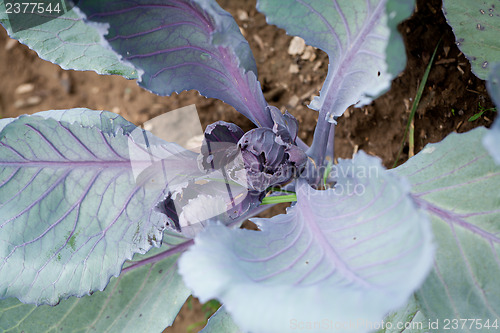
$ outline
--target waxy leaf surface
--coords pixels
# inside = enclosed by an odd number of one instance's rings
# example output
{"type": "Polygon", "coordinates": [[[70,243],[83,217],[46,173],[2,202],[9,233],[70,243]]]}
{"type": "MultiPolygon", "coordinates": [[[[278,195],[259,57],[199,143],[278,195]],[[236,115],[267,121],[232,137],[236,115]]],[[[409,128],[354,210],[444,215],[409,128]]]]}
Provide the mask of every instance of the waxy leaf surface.
{"type": "MultiPolygon", "coordinates": [[[[425,333],[434,332],[428,328],[431,326],[428,318],[424,316],[414,296],[412,296],[407,304],[389,315],[384,319],[382,327],[375,332],[380,333],[425,333]]],[[[441,323],[443,328],[445,326],[441,323]]]]}
{"type": "Polygon", "coordinates": [[[286,30],[288,34],[300,36],[309,44],[327,52],[330,60],[328,74],[319,97],[315,98],[309,107],[315,110],[324,109],[329,120],[341,115],[351,105],[363,106],[387,90],[390,86],[391,80],[403,70],[406,62],[404,45],[397,31],[397,24],[410,15],[413,8],[413,1],[375,0],[285,0],[258,0],[258,9],[266,15],[268,22],[286,30]]]}
{"type": "MultiPolygon", "coordinates": [[[[174,144],[168,144],[139,129],[116,114],[82,109],[52,111],[2,121],[0,135],[0,298],[15,297],[26,303],[55,304],[62,298],[85,295],[104,288],[111,277],[119,274],[122,264],[135,253],[144,253],[154,246],[159,246],[168,220],[152,209],[165,196],[167,184],[157,184],[163,178],[154,175],[141,177],[135,175],[133,166],[150,166],[152,156],[158,159],[174,156],[176,161],[184,161],[184,149],[174,144]],[[142,144],[147,137],[149,145],[142,144]]],[[[190,164],[186,162],[180,169],[185,173],[190,164]]]]}
{"type": "MultiPolygon", "coordinates": [[[[272,127],[272,121],[257,78],[256,64],[247,41],[243,37],[234,19],[213,0],[141,0],[137,1],[109,0],[82,0],[68,13],[37,27],[12,34],[13,38],[19,39],[39,53],[41,57],[69,69],[95,70],[99,73],[123,75],[128,78],[137,78],[140,86],[160,95],[167,95],[185,90],[195,89],[205,96],[223,100],[258,125],[272,127]],[[108,57],[123,67],[110,67],[108,57]],[[133,69],[125,73],[122,68],[133,69]]],[[[4,13],[3,21],[5,26],[7,17],[4,13]]]]}
{"type": "MultiPolygon", "coordinates": [[[[242,330],[257,332],[294,332],[300,323],[331,319],[333,323],[361,319],[373,323],[382,320],[388,312],[402,306],[424,279],[432,265],[433,253],[432,238],[428,219],[415,205],[409,194],[409,187],[405,181],[386,172],[377,158],[361,153],[353,161],[341,161],[334,170],[338,182],[335,188],[323,191],[314,190],[306,183],[300,180],[297,190],[297,203],[284,214],[268,219],[253,219],[262,231],[232,230],[220,224],[210,226],[195,238],[195,244],[179,260],[179,270],[186,284],[202,302],[217,297],[242,330]]],[[[349,332],[368,332],[365,327],[350,328],[349,332]]]]}
{"type": "Polygon", "coordinates": [[[471,63],[472,72],[481,79],[486,80],[493,64],[500,61],[500,40],[498,37],[500,33],[500,10],[498,1],[490,0],[471,1],[467,0],[443,0],[443,11],[446,18],[447,22],[452,28],[455,35],[457,45],[471,63]]]}
{"type": "Polygon", "coordinates": [[[108,27],[108,33],[104,36],[113,49],[140,71],[139,84],[143,87],[162,96],[185,90],[196,89],[204,96],[217,98],[226,102],[257,124],[271,126],[272,122],[265,108],[266,104],[256,77],[257,70],[250,48],[231,15],[225,11],[213,0],[142,0],[138,1],[106,0],[85,0],[79,2],[78,6],[92,22],[105,23],[108,27]]]}
{"type": "MultiPolygon", "coordinates": [[[[491,155],[497,164],[500,165],[500,117],[497,116],[495,121],[490,130],[484,137],[483,142],[485,147],[491,155]]],[[[500,62],[493,66],[490,74],[489,79],[486,84],[489,93],[498,110],[500,107],[500,62]]]]}
{"type": "MultiPolygon", "coordinates": [[[[163,260],[126,271],[117,278],[112,278],[108,286],[104,291],[80,298],[72,297],[66,300],[61,301],[57,306],[53,307],[47,305],[37,306],[30,304],[24,304],[13,298],[0,301],[0,330],[5,333],[26,332],[48,333],[53,332],[108,332],[113,333],[160,332],[168,326],[172,324],[183,303],[189,295],[189,291],[184,285],[176,270],[176,262],[178,255],[163,260]]],[[[177,237],[165,236],[165,240],[173,243],[151,251],[147,256],[141,255],[134,256],[134,260],[140,260],[171,248],[183,240],[177,237]]],[[[127,262],[124,267],[130,266],[127,262]]]]}
{"type": "MultiPolygon", "coordinates": [[[[407,177],[413,185],[412,192],[418,205],[429,212],[433,227],[437,248],[433,270],[416,295],[420,311],[432,321],[459,318],[481,319],[483,324],[488,320],[491,326],[496,319],[500,325],[500,285],[498,281],[500,274],[500,166],[496,165],[488,152],[483,148],[482,140],[488,129],[478,128],[466,133],[460,134],[452,133],[440,143],[427,145],[420,153],[393,171],[407,177]]],[[[467,325],[458,327],[457,332],[468,332],[473,331],[467,325]]]]}

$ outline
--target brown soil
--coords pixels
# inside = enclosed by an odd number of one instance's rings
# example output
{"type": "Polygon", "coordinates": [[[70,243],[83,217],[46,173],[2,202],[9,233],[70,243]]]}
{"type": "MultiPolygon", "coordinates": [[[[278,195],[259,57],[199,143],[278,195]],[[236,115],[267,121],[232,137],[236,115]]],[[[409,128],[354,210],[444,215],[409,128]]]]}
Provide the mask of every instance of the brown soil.
{"type": "MultiPolygon", "coordinates": [[[[408,62],[405,71],[394,80],[391,90],[366,107],[348,110],[337,126],[335,148],[337,157],[348,158],[359,149],[380,157],[386,166],[392,165],[400,145],[416,91],[433,51],[441,38],[436,57],[414,121],[415,133],[414,154],[422,149],[425,144],[442,140],[450,131],[465,132],[476,126],[490,126],[495,113],[489,112],[475,122],[468,122],[469,117],[478,112],[479,105],[488,108],[493,106],[486,92],[484,81],[477,79],[470,71],[470,65],[455,45],[454,37],[442,14],[440,0],[419,0],[414,15],[399,26],[407,47],[408,62]]],[[[130,121],[138,125],[162,113],[195,103],[203,126],[218,120],[235,122],[247,131],[253,125],[226,104],[216,100],[203,98],[196,92],[192,91],[169,97],[159,97],[141,89],[135,83],[116,76],[100,76],[92,72],[64,71],[57,66],[39,59],[36,54],[23,45],[9,39],[4,30],[0,30],[0,117],[14,117],[26,113],[30,114],[42,110],[80,107],[109,110],[120,114],[130,121]],[[18,87],[26,82],[34,85],[34,90],[21,94],[15,93],[18,87]]],[[[328,58],[323,52],[315,49],[313,57],[290,56],[287,52],[291,39],[284,31],[266,24],[264,16],[255,10],[255,0],[220,0],[221,6],[233,14],[250,44],[255,56],[263,89],[268,102],[280,108],[287,108],[300,122],[299,136],[307,143],[311,143],[318,113],[307,108],[312,96],[317,95],[326,76],[328,58]]],[[[204,319],[204,314],[199,305],[193,305],[193,310],[183,309],[173,327],[165,331],[170,333],[185,332],[189,325],[204,319]]],[[[408,158],[409,146],[405,145],[402,157],[403,161],[408,158]]]]}

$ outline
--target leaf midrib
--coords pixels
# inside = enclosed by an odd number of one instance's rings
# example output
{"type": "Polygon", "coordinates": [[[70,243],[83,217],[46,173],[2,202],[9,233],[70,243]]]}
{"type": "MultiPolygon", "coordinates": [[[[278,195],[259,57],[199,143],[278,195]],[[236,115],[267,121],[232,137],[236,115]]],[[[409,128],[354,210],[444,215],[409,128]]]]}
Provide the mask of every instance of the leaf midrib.
{"type": "MultiPolygon", "coordinates": [[[[320,109],[326,110],[328,114],[330,113],[335,101],[345,76],[344,71],[346,71],[351,65],[366,39],[372,29],[367,28],[376,25],[372,22],[379,20],[383,10],[385,7],[381,5],[386,3],[382,0],[381,0],[371,14],[367,12],[367,16],[372,16],[367,20],[365,21],[359,32],[356,36],[352,44],[345,46],[348,51],[343,54],[339,62],[339,66],[337,66],[331,74],[332,75],[332,79],[327,87],[323,104],[320,109]]],[[[332,59],[332,56],[329,52],[328,57],[332,59]]]]}

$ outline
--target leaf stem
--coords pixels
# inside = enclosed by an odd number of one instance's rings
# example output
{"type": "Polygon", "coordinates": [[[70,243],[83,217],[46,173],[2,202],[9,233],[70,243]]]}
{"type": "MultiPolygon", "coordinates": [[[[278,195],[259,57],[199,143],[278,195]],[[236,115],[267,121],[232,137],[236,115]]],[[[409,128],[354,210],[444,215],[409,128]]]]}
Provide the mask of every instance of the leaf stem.
{"type": "Polygon", "coordinates": [[[314,133],[313,142],[310,148],[306,152],[310,159],[310,161],[307,166],[306,172],[306,176],[310,184],[320,184],[323,175],[321,172],[325,163],[325,158],[328,156],[333,162],[334,144],[334,129],[336,122],[336,117],[333,124],[328,121],[327,116],[330,109],[330,103],[325,103],[319,111],[318,123],[317,124],[314,133]]]}
{"type": "Polygon", "coordinates": [[[297,137],[296,140],[296,142],[297,146],[305,151],[310,148],[301,138],[297,137]]]}
{"type": "Polygon", "coordinates": [[[335,132],[336,124],[332,124],[330,127],[329,136],[327,140],[326,154],[325,157],[328,162],[329,163],[333,163],[334,159],[334,146],[335,132]]]}
{"type": "Polygon", "coordinates": [[[315,165],[319,168],[323,165],[326,154],[326,148],[327,148],[331,125],[326,118],[326,112],[323,108],[320,112],[318,120],[314,133],[313,142],[311,146],[307,151],[307,155],[313,160],[315,165]]]}

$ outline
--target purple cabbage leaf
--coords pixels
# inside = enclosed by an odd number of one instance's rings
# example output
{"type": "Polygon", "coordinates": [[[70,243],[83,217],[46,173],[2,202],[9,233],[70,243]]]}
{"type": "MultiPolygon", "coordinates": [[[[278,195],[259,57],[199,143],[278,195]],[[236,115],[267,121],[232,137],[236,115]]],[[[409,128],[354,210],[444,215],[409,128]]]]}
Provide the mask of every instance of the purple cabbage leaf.
{"type": "MultiPolygon", "coordinates": [[[[490,130],[484,137],[483,142],[485,147],[491,155],[497,164],[500,165],[500,118],[497,117],[490,130]]],[[[498,110],[500,107],[500,63],[496,63],[492,68],[490,74],[489,79],[486,84],[489,93],[498,110]]]]}
{"type": "Polygon", "coordinates": [[[292,115],[287,112],[283,115],[280,110],[272,106],[267,108],[272,116],[274,124],[272,128],[258,128],[250,130],[240,137],[237,143],[237,146],[242,155],[246,172],[247,184],[248,188],[256,191],[263,192],[269,187],[284,184],[297,176],[303,168],[307,160],[307,156],[303,150],[297,147],[296,142],[298,127],[298,122],[292,115]]]}
{"type": "MultiPolygon", "coordinates": [[[[416,294],[418,308],[424,316],[433,321],[454,318],[481,318],[482,323],[500,321],[500,286],[497,278],[500,274],[500,190],[500,168],[482,145],[482,140],[490,131],[484,128],[478,128],[463,134],[452,133],[439,143],[427,145],[420,153],[392,172],[408,178],[412,185],[412,195],[418,206],[427,211],[431,219],[437,247],[436,256],[432,272],[416,294]]],[[[456,332],[469,332],[467,326],[459,328],[456,332]]]]}
{"type": "Polygon", "coordinates": [[[353,104],[359,107],[367,104],[389,88],[392,79],[404,69],[406,58],[403,42],[397,31],[397,24],[410,15],[415,1],[377,0],[330,0],[258,0],[257,8],[266,15],[268,22],[286,30],[288,34],[300,36],[309,44],[326,52],[330,60],[328,74],[319,96],[312,101],[309,107],[320,112],[331,122],[353,104]]]}
{"type": "MultiPolygon", "coordinates": [[[[408,183],[394,174],[387,173],[377,158],[360,153],[351,161],[341,161],[330,174],[338,180],[335,189],[315,190],[301,179],[296,188],[297,202],[283,214],[270,218],[252,219],[262,231],[232,230],[220,224],[211,224],[195,238],[195,244],[179,258],[179,270],[186,284],[202,302],[215,297],[221,301],[241,330],[257,332],[294,332],[293,326],[305,322],[319,322],[327,318],[336,323],[362,319],[371,322],[381,321],[388,312],[402,306],[423,281],[431,267],[434,250],[429,222],[425,213],[418,209],[410,195],[408,183]]],[[[364,332],[369,330],[359,327],[349,331],[364,332]]]]}
{"type": "Polygon", "coordinates": [[[121,56],[123,60],[133,65],[139,71],[139,85],[159,95],[169,95],[174,92],[192,89],[198,90],[202,95],[219,99],[229,104],[259,126],[271,126],[271,118],[265,111],[266,104],[259,84],[256,78],[256,64],[248,44],[231,15],[225,11],[213,0],[141,0],[137,1],[107,0],[84,0],[78,2],[77,8],[85,15],[87,21],[101,24],[108,29],[104,36],[111,48],[121,56]]]}
{"type": "MultiPolygon", "coordinates": [[[[257,76],[256,64],[247,41],[243,37],[234,19],[213,0],[140,0],[136,1],[108,0],[82,0],[68,13],[43,25],[44,34],[39,34],[37,28],[10,35],[15,38],[25,37],[20,40],[40,53],[41,57],[66,67],[78,69],[95,70],[103,74],[101,62],[119,59],[121,68],[105,70],[104,73],[122,74],[122,67],[133,68],[133,72],[125,75],[130,78],[137,77],[140,86],[159,95],[167,95],[185,90],[195,89],[205,96],[219,99],[229,104],[259,126],[272,126],[271,116],[265,110],[266,104],[257,76]],[[91,42],[81,30],[83,24],[92,36],[91,42]],[[72,50],[74,37],[78,33],[78,45],[72,50]],[[76,61],[77,56],[86,60],[76,61]],[[49,57],[44,57],[44,53],[50,53],[49,57]]],[[[0,21],[7,25],[6,17],[0,21]]]]}
{"type": "Polygon", "coordinates": [[[183,240],[177,236],[166,234],[164,240],[170,244],[150,250],[147,255],[134,255],[135,262],[127,262],[123,271],[119,278],[112,278],[109,284],[105,290],[86,297],[79,298],[73,297],[62,301],[55,307],[44,305],[23,304],[14,298],[5,299],[0,301],[0,329],[4,332],[45,332],[58,331],[69,332],[84,331],[107,332],[160,332],[166,327],[172,324],[180,308],[191,292],[185,287],[176,269],[177,255],[140,267],[134,267],[138,261],[153,257],[161,252],[180,245],[183,240]]]}
{"type": "Polygon", "coordinates": [[[16,297],[24,303],[53,304],[70,296],[82,296],[105,288],[111,276],[119,275],[124,260],[131,259],[134,253],[144,253],[153,247],[161,246],[163,230],[172,222],[153,208],[166,197],[171,183],[174,188],[186,183],[198,168],[196,154],[172,143],[167,143],[136,127],[116,114],[82,109],[71,110],[42,112],[32,116],[24,116],[14,119],[2,120],[0,135],[0,298],[16,297]],[[137,172],[134,167],[152,165],[154,159],[162,161],[169,174],[168,183],[157,173],[137,172]]]}

